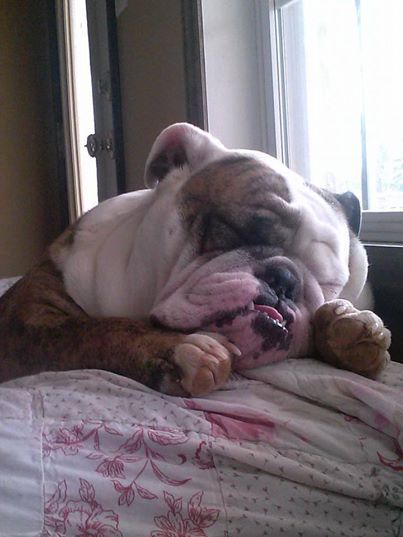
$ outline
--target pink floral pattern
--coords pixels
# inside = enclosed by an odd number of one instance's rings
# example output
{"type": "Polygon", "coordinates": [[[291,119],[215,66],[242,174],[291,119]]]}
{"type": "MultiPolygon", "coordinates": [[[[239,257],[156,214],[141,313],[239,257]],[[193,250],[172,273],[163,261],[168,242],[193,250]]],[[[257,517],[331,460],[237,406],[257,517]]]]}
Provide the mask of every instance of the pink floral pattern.
{"type": "MultiPolygon", "coordinates": [[[[161,469],[160,463],[166,462],[166,458],[163,452],[165,447],[176,446],[187,443],[189,438],[181,431],[174,429],[156,429],[133,426],[133,432],[124,442],[119,444],[114,451],[113,457],[105,456],[101,448],[101,437],[111,435],[121,437],[122,433],[105,423],[87,420],[70,427],[61,427],[43,434],[43,449],[45,457],[56,451],[62,452],[66,456],[73,456],[79,454],[80,450],[92,448],[86,458],[98,462],[95,471],[105,478],[112,481],[114,489],[118,494],[118,505],[131,505],[137,496],[145,500],[157,499],[157,495],[140,484],[141,478],[147,469],[151,469],[154,476],[162,483],[172,486],[182,486],[192,478],[176,479],[170,476],[161,469]]],[[[205,459],[201,459],[201,442],[193,460],[200,461],[199,468],[212,468],[212,458],[207,465],[205,459]]],[[[179,464],[184,464],[187,459],[184,454],[178,453],[179,464]]]]}
{"type": "Polygon", "coordinates": [[[158,512],[164,504],[169,510],[160,516],[152,516],[156,529],[151,532],[152,537],[206,537],[206,529],[212,527],[219,518],[220,509],[203,506],[203,491],[194,492],[194,487],[184,487],[187,492],[192,491],[194,495],[174,497],[168,487],[181,488],[192,480],[192,467],[202,471],[215,469],[209,441],[200,439],[189,453],[189,438],[183,431],[173,428],[155,428],[126,423],[122,434],[120,424],[116,426],[104,421],[82,420],[82,421],[45,430],[43,434],[43,457],[53,464],[58,460],[63,462],[65,458],[77,457],[81,465],[85,459],[86,477],[92,474],[94,480],[79,478],[78,496],[69,496],[67,488],[73,486],[62,479],[45,503],[45,529],[42,537],[122,537],[122,530],[119,525],[119,510],[133,506],[137,498],[142,506],[154,500],[150,513],[158,512]],[[105,480],[110,484],[116,499],[111,505],[112,494],[108,493],[109,505],[96,499],[96,487],[105,480]],[[185,477],[173,476],[167,469],[173,456],[177,466],[188,466],[185,477]],[[151,491],[150,482],[154,484],[151,491]]]}
{"type": "Polygon", "coordinates": [[[199,491],[192,495],[188,502],[185,511],[183,509],[183,497],[176,498],[164,490],[164,500],[168,507],[168,512],[164,515],[154,517],[154,522],[158,529],[151,532],[151,537],[206,537],[205,529],[214,525],[218,519],[220,511],[218,509],[202,507],[203,492],[199,491]]]}
{"type": "Polygon", "coordinates": [[[215,467],[210,445],[205,441],[201,441],[193,459],[193,461],[199,468],[207,470],[215,467]]]}
{"type": "Polygon", "coordinates": [[[71,455],[75,455],[79,453],[80,449],[90,441],[92,441],[94,450],[99,450],[100,446],[100,433],[104,432],[108,434],[122,436],[122,433],[112,427],[101,421],[84,420],[69,428],[65,427],[60,427],[43,434],[43,452],[45,457],[50,455],[51,451],[57,451],[61,450],[66,456],[71,455]]]}
{"type": "MultiPolygon", "coordinates": [[[[24,459],[24,487],[31,480],[34,486],[16,490],[24,500],[18,505],[6,488],[0,488],[0,518],[4,534],[40,533],[43,521],[42,537],[122,537],[136,534],[151,537],[221,537],[225,535],[276,535],[280,532],[289,537],[296,533],[291,521],[303,530],[317,526],[317,535],[348,533],[360,534],[363,523],[381,533],[398,534],[401,524],[403,454],[401,442],[401,406],[396,402],[395,389],[372,381],[365,381],[368,389],[359,399],[352,390],[361,380],[346,372],[330,371],[292,361],[269,371],[270,386],[249,381],[205,398],[189,400],[159,396],[124,379],[102,372],[76,372],[57,375],[50,373],[29,382],[25,390],[23,378],[10,399],[10,386],[5,387],[0,415],[8,418],[0,422],[0,463],[4,482],[15,473],[9,469],[13,447],[6,442],[10,434],[24,441],[15,448],[27,447],[24,459]],[[35,420],[34,426],[24,421],[30,407],[35,420]]],[[[20,476],[21,466],[14,469],[20,476]]]]}
{"type": "Polygon", "coordinates": [[[119,527],[119,517],[114,511],[105,509],[96,501],[94,486],[86,480],[80,478],[80,486],[78,492],[78,496],[74,499],[69,499],[67,487],[65,480],[59,482],[55,492],[46,502],[44,511],[45,515],[45,522],[44,526],[43,537],[63,537],[67,535],[73,535],[76,537],[123,537],[119,527]]]}

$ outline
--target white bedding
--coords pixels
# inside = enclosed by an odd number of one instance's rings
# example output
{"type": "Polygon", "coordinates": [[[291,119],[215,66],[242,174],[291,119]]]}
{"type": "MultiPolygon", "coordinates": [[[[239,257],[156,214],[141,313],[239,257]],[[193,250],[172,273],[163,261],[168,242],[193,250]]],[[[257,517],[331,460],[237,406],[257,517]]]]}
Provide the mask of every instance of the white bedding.
{"type": "Polygon", "coordinates": [[[326,537],[331,536],[403,536],[403,366],[392,363],[377,383],[311,360],[290,360],[250,372],[249,378],[234,376],[224,389],[205,398],[187,399],[163,396],[131,380],[102,371],[81,371],[41,374],[0,385],[0,536],[114,537],[149,536],[153,537],[254,536],[326,537]]]}

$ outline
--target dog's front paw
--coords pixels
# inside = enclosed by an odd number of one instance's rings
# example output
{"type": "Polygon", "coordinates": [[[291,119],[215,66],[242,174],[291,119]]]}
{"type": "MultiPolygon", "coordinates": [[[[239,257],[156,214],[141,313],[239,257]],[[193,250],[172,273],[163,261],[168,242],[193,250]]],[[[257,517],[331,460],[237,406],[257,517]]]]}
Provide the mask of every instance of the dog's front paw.
{"type": "MultiPolygon", "coordinates": [[[[204,332],[206,333],[196,333],[185,336],[182,342],[177,345],[174,350],[173,360],[175,364],[179,369],[181,373],[179,381],[181,387],[187,395],[196,396],[207,394],[221,387],[227,380],[231,370],[233,355],[240,356],[240,351],[223,336],[218,334],[204,332]]],[[[172,388],[165,389],[164,391],[173,392],[172,388]]]]}
{"type": "Polygon", "coordinates": [[[358,310],[349,302],[345,300],[339,299],[324,303],[317,311],[313,319],[314,327],[316,348],[324,360],[332,364],[369,377],[375,377],[387,364],[390,360],[388,349],[391,342],[391,333],[384,325],[382,320],[374,313],[366,310],[362,311],[358,310]]]}

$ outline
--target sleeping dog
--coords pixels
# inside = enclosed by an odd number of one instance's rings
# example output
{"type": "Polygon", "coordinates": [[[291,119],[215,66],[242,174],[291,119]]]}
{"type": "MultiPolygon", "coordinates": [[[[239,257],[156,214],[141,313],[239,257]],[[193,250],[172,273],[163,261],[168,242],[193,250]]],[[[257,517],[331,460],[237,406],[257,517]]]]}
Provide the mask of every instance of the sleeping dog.
{"type": "Polygon", "coordinates": [[[0,299],[0,381],[46,370],[89,368],[106,369],[135,379],[165,393],[177,395],[201,395],[222,386],[230,372],[312,354],[339,367],[374,377],[387,363],[390,334],[376,314],[354,309],[367,279],[367,257],[357,237],[360,221],[360,205],[353,194],[335,195],[309,184],[275,159],[261,152],[227,149],[214,137],[189,124],[176,124],[164,130],[155,141],[146,164],[145,181],[149,189],[125,194],[104,202],[78,220],[52,244],[38,264],[0,299]]]}

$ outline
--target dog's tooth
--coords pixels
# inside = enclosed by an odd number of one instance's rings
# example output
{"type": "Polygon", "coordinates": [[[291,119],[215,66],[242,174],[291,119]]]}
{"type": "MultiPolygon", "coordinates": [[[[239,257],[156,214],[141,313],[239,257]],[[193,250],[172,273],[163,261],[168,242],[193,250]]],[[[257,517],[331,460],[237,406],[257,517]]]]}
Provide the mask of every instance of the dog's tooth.
{"type": "Polygon", "coordinates": [[[254,302],[252,301],[248,304],[247,309],[249,310],[253,310],[255,309],[254,304],[254,302]]]}

